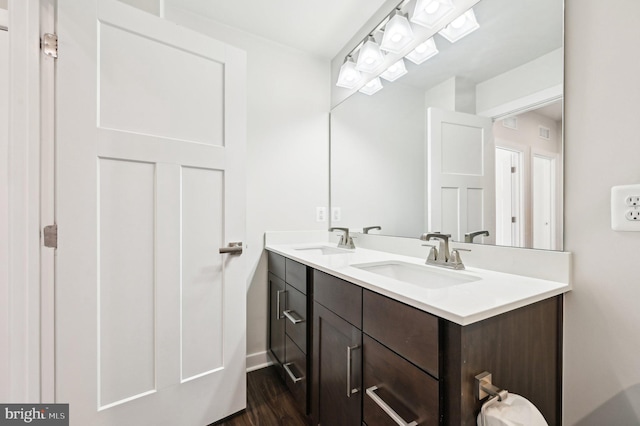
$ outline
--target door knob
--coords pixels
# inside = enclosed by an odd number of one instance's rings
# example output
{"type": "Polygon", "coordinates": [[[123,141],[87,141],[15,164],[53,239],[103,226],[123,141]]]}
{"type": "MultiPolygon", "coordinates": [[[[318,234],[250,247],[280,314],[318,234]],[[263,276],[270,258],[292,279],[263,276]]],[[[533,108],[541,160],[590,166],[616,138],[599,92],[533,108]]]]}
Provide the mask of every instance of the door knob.
{"type": "Polygon", "coordinates": [[[243,250],[242,242],[230,242],[227,247],[222,247],[219,249],[219,253],[224,254],[238,254],[236,255],[242,254],[243,250]]]}

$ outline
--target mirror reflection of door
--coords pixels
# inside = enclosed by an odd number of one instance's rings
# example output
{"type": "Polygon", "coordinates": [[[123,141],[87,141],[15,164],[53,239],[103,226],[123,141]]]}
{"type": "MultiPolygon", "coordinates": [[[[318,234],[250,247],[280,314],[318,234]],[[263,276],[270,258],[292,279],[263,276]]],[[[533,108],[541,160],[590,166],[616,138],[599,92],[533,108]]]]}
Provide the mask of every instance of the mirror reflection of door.
{"type": "Polygon", "coordinates": [[[533,248],[555,250],[554,237],[555,227],[554,225],[555,207],[554,183],[555,179],[554,172],[554,159],[549,157],[534,154],[533,159],[533,198],[532,202],[533,206],[533,248]]]}
{"type": "Polygon", "coordinates": [[[493,126],[493,133],[496,138],[496,244],[550,250],[561,250],[562,218],[562,137],[562,119],[561,100],[546,106],[496,120],[493,126]]]}
{"type": "Polygon", "coordinates": [[[522,228],[523,218],[521,215],[521,195],[522,153],[511,149],[500,147],[496,147],[496,244],[509,246],[520,247],[522,239],[522,228]]]}

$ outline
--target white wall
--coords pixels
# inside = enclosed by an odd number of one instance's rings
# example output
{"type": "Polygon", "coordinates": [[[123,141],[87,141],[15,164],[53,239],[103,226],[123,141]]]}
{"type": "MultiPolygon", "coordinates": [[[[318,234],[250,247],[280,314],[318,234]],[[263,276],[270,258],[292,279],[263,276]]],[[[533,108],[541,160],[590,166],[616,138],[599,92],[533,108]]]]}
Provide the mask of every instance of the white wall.
{"type": "Polygon", "coordinates": [[[616,185],[640,182],[640,133],[638,129],[640,89],[638,78],[640,74],[638,18],[640,14],[640,3],[636,0],[617,0],[613,3],[594,0],[566,0],[566,27],[565,182],[565,249],[574,253],[574,289],[565,299],[564,425],[640,425],[640,275],[637,269],[640,245],[640,233],[616,232],[610,229],[610,187],[616,185]]]}
{"type": "Polygon", "coordinates": [[[476,111],[478,115],[496,116],[496,110],[508,105],[507,111],[514,111],[521,107],[531,105],[536,101],[545,100],[552,94],[561,95],[563,78],[563,49],[559,48],[538,58],[478,84],[476,88],[476,111]],[[521,99],[526,99],[524,105],[518,104],[521,99]]]}
{"type": "MultiPolygon", "coordinates": [[[[314,221],[316,206],[328,206],[329,108],[329,61],[275,43],[180,10],[166,9],[166,18],[246,51],[248,64],[247,195],[247,263],[250,267],[248,287],[247,350],[248,355],[265,352],[267,345],[267,257],[263,251],[264,232],[268,230],[314,230],[327,229],[328,224],[314,221]]],[[[251,364],[255,361],[250,358],[247,363],[251,364]]]]}

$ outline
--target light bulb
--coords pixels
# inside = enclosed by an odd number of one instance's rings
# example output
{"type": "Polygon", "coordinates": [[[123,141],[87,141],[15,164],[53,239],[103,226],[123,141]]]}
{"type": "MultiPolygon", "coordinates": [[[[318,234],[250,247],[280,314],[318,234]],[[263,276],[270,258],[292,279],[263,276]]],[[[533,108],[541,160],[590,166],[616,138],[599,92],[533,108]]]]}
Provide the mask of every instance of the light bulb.
{"type": "Polygon", "coordinates": [[[434,28],[443,22],[454,9],[453,4],[451,0],[417,0],[415,6],[411,20],[414,23],[429,28],[434,28]]]}
{"type": "Polygon", "coordinates": [[[355,64],[350,56],[345,60],[345,61],[341,67],[336,85],[343,88],[352,89],[357,85],[361,78],[361,74],[356,68],[355,64]]]}
{"type": "Polygon", "coordinates": [[[419,65],[437,54],[438,50],[433,37],[417,46],[414,50],[407,55],[406,58],[419,65]]]}
{"type": "Polygon", "coordinates": [[[406,74],[407,70],[403,59],[402,58],[393,64],[384,72],[379,75],[386,80],[390,81],[394,81],[406,74]]]}
{"type": "Polygon", "coordinates": [[[399,10],[395,10],[389,20],[385,25],[383,38],[381,43],[380,48],[386,51],[394,53],[401,53],[404,48],[413,40],[413,32],[407,18],[399,10]]]}
{"type": "Polygon", "coordinates": [[[382,89],[383,87],[379,77],[376,77],[360,89],[359,92],[369,95],[372,95],[382,89]]]}
{"type": "Polygon", "coordinates": [[[440,6],[440,3],[436,1],[434,1],[430,3],[424,10],[427,14],[432,14],[436,13],[440,6]]]}
{"type": "Polygon", "coordinates": [[[370,35],[360,49],[356,67],[359,71],[371,73],[383,62],[384,58],[379,46],[373,37],[370,35]]]}
{"type": "Polygon", "coordinates": [[[463,27],[467,19],[465,15],[464,14],[462,15],[451,22],[451,26],[456,29],[459,29],[463,27]]]}
{"type": "Polygon", "coordinates": [[[465,13],[454,20],[449,25],[438,33],[448,40],[453,43],[457,41],[476,30],[480,27],[478,22],[472,9],[468,9],[465,13]]]}

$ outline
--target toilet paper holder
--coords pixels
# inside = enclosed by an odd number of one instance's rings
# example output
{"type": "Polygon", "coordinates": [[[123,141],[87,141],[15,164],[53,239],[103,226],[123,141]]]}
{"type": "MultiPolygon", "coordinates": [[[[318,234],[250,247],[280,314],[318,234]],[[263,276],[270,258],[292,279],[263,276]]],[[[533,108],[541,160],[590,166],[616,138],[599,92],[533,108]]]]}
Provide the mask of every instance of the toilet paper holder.
{"type": "Polygon", "coordinates": [[[498,401],[502,401],[508,397],[508,391],[497,387],[492,384],[492,374],[486,371],[475,376],[475,391],[477,400],[482,400],[488,396],[497,397],[498,401]]]}

